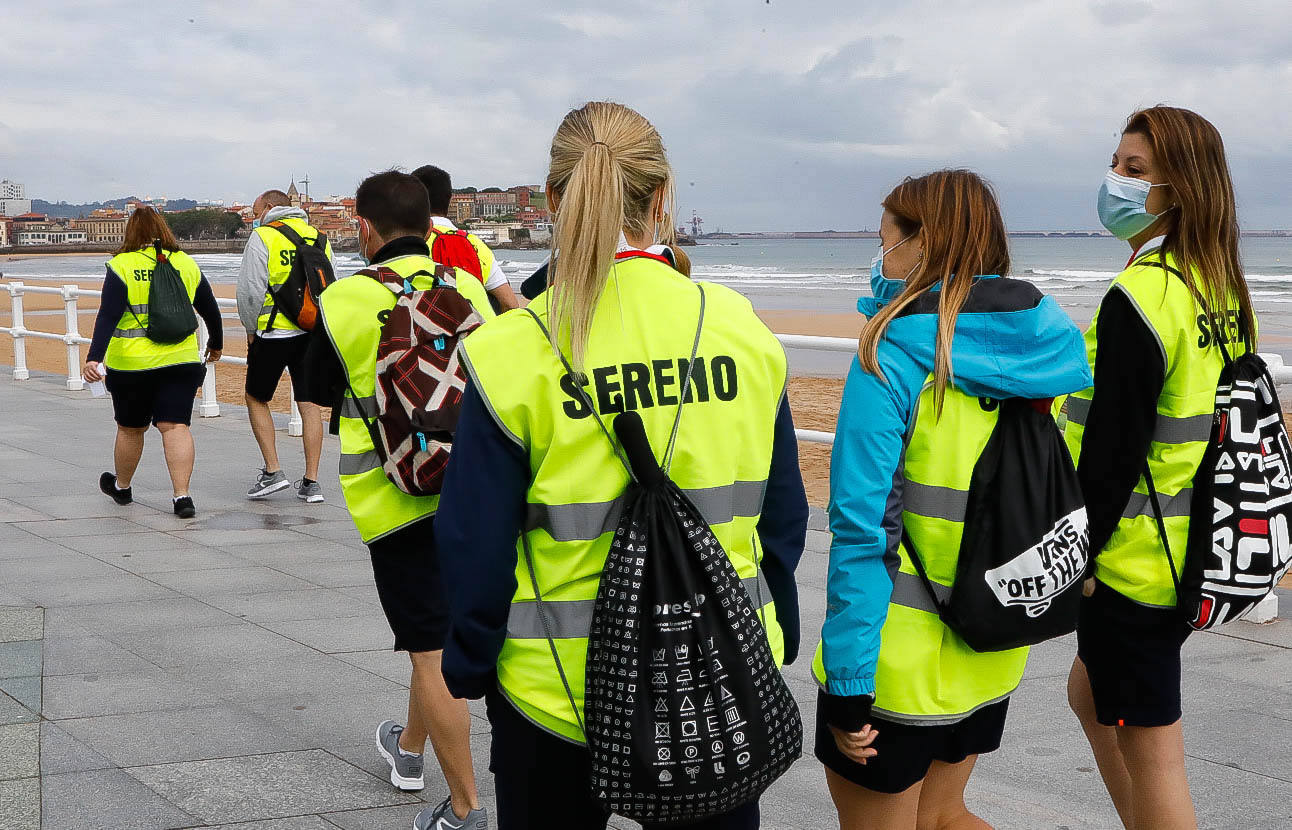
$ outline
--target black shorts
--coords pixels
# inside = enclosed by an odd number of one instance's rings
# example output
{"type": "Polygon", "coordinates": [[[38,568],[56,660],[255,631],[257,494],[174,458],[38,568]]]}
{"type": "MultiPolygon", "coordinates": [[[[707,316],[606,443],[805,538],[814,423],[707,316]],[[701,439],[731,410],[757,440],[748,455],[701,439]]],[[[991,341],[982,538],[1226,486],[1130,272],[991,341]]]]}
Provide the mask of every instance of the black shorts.
{"type": "Polygon", "coordinates": [[[876,792],[895,794],[903,792],[924,779],[934,761],[955,765],[970,756],[988,753],[999,749],[1006,720],[1008,699],[983,707],[957,723],[951,724],[919,726],[896,723],[873,715],[868,722],[879,732],[872,746],[878,753],[864,765],[851,760],[838,749],[831,731],[823,716],[825,708],[819,694],[814,755],[830,770],[854,784],[876,792]]]}
{"type": "Polygon", "coordinates": [[[115,419],[120,426],[128,428],[147,428],[149,424],[168,423],[190,425],[196,393],[205,378],[206,368],[203,363],[187,363],[146,370],[130,371],[107,369],[105,385],[111,394],[115,419]]]}
{"type": "Polygon", "coordinates": [[[293,386],[293,397],[300,402],[305,391],[304,368],[310,337],[307,333],[284,338],[267,338],[257,335],[248,346],[246,379],[244,389],[249,396],[261,402],[268,402],[273,398],[284,371],[289,373],[293,386]]]}
{"type": "MultiPolygon", "coordinates": [[[[605,830],[610,816],[594,798],[591,786],[591,756],[586,746],[567,741],[539,727],[520,713],[499,690],[491,690],[486,696],[488,717],[491,728],[490,770],[493,774],[498,827],[542,830],[554,826],[569,830],[605,830]]],[[[759,827],[760,809],[756,800],[724,814],[691,824],[666,826],[694,830],[755,830],[759,827]]],[[[642,830],[656,830],[666,825],[645,823],[642,830]]]]}
{"type": "Polygon", "coordinates": [[[1097,581],[1094,593],[1081,601],[1077,631],[1078,655],[1084,664],[1090,681],[1097,719],[1102,725],[1152,727],[1172,725],[1181,718],[1181,648],[1191,630],[1181,614],[1173,609],[1151,608],[1137,603],[1097,581]]]}
{"type": "Polygon", "coordinates": [[[370,551],[377,591],[384,611],[395,638],[394,649],[413,652],[439,651],[444,648],[449,625],[448,606],[438,562],[432,515],[416,521],[368,544],[370,551]]]}

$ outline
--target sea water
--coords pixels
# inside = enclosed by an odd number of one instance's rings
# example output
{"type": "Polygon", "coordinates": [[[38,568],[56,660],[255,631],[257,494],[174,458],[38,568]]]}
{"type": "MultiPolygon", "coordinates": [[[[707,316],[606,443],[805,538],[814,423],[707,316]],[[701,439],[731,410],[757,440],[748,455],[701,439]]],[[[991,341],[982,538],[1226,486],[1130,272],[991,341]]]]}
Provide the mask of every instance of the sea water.
{"type": "MultiPolygon", "coordinates": [[[[843,239],[839,240],[751,240],[705,242],[685,249],[693,264],[693,276],[729,286],[748,296],[757,308],[832,313],[853,313],[858,297],[869,293],[870,262],[878,250],[878,239],[843,239]]],[[[1056,300],[1083,327],[1088,323],[1110,282],[1125,265],[1131,249],[1124,243],[1108,237],[1017,237],[1010,240],[1013,276],[1031,281],[1056,300]]],[[[1261,324],[1261,351],[1280,353],[1292,363],[1292,238],[1247,238],[1240,243],[1243,264],[1261,324]]],[[[60,280],[100,278],[103,273],[103,254],[0,261],[3,279],[60,280]]],[[[500,266],[516,286],[546,259],[546,252],[530,250],[498,250],[500,266]]],[[[235,284],[241,257],[237,254],[199,254],[194,257],[214,284],[235,284]]],[[[846,370],[847,357],[794,351],[789,357],[798,371],[838,374],[846,370]]],[[[346,275],[364,266],[356,254],[337,253],[338,272],[346,275]]]]}

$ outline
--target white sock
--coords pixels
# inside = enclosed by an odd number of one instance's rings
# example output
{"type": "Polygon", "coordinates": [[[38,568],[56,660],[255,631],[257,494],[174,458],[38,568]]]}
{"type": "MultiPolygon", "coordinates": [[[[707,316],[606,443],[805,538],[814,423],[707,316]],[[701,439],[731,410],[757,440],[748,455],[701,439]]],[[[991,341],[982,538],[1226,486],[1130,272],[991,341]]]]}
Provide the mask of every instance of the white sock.
{"type": "Polygon", "coordinates": [[[401,756],[408,757],[421,757],[422,753],[412,753],[405,750],[397,743],[397,748],[401,756]]]}

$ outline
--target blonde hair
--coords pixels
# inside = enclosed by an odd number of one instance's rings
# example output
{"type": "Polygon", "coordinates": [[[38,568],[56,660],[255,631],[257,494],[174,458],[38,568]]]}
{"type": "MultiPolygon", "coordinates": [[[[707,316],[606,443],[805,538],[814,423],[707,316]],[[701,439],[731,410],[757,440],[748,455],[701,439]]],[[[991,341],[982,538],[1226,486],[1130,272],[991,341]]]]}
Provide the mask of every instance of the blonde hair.
{"type": "Polygon", "coordinates": [[[906,178],[881,203],[892,215],[903,236],[921,234],[924,252],[915,272],[906,278],[902,292],[863,326],[859,344],[859,360],[864,369],[882,378],[877,349],[890,323],[918,299],[938,285],[938,320],[936,340],[934,401],[940,418],[947,386],[953,382],[952,347],[956,321],[976,277],[986,275],[1005,276],[1010,268],[1007,233],[991,184],[969,170],[953,169],[937,171],[917,178],[906,178]]]}
{"type": "Polygon", "coordinates": [[[675,181],[660,135],[648,120],[634,110],[615,102],[590,102],[566,115],[553,137],[547,189],[558,198],[552,238],[551,324],[549,329],[554,347],[560,348],[559,338],[568,329],[573,366],[581,370],[595,310],[614,262],[621,230],[644,236],[652,231],[651,205],[657,192],[661,194],[664,216],[659,225],[665,243],[673,242],[672,220],[675,181]]]}

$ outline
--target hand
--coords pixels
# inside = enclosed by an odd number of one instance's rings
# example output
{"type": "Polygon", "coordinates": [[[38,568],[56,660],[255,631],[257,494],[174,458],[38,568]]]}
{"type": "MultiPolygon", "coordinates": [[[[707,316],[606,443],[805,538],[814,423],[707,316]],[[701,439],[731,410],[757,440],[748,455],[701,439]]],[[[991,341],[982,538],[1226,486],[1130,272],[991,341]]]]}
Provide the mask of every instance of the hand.
{"type": "Polygon", "coordinates": [[[213,363],[219,361],[222,355],[222,350],[214,349],[208,349],[205,363],[213,363]]]}
{"type": "Polygon", "coordinates": [[[247,343],[249,347],[254,342],[255,338],[255,332],[247,332],[247,343]]]}
{"type": "Polygon", "coordinates": [[[837,748],[847,757],[854,762],[865,765],[868,759],[877,756],[877,750],[869,748],[878,735],[878,731],[873,729],[868,723],[858,732],[847,732],[830,726],[837,748]]]}
{"type": "Polygon", "coordinates": [[[100,369],[100,363],[90,361],[86,363],[83,368],[82,377],[85,382],[90,383],[98,382],[104,380],[104,376],[100,369]]]}

